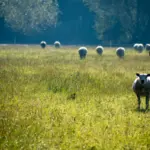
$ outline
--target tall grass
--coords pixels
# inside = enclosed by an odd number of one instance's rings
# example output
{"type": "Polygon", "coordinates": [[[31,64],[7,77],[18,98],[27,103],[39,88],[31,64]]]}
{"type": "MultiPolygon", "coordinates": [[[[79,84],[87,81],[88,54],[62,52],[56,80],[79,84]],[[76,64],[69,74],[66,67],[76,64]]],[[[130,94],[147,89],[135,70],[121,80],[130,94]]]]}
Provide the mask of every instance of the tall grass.
{"type": "MultiPolygon", "coordinates": [[[[148,73],[150,70],[150,58],[146,52],[139,54],[131,49],[127,50],[126,55],[124,59],[119,59],[115,53],[115,49],[105,49],[103,56],[98,56],[93,48],[89,48],[88,55],[85,60],[80,60],[77,51],[78,47],[65,47],[55,51],[55,48],[49,47],[44,50],[37,47],[0,47],[0,149],[5,150],[23,149],[28,150],[39,149],[60,150],[106,150],[110,149],[115,150],[150,150],[150,112],[136,111],[137,103],[136,97],[131,88],[136,72],[144,72],[148,73]]],[[[142,108],[145,108],[145,101],[143,97],[142,104],[142,108]]]]}

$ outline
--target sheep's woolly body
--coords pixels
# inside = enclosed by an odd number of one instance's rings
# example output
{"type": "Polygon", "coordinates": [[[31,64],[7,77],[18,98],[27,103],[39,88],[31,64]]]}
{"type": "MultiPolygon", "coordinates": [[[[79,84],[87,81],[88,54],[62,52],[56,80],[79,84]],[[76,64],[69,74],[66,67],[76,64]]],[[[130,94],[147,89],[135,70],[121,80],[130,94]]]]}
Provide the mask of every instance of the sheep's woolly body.
{"type": "Polygon", "coordinates": [[[88,51],[86,47],[80,47],[78,50],[78,52],[80,56],[81,59],[86,57],[88,51]]]}
{"type": "Polygon", "coordinates": [[[148,92],[150,97],[150,77],[147,77],[147,81],[143,86],[140,82],[139,76],[138,78],[136,78],[133,84],[133,89],[135,93],[141,96],[146,96],[146,95],[148,92]]]}
{"type": "Polygon", "coordinates": [[[135,46],[133,46],[136,51],[138,49],[138,45],[139,45],[137,42],[136,44],[133,45],[135,46]]]}
{"type": "Polygon", "coordinates": [[[144,49],[144,45],[140,43],[135,43],[137,44],[133,44],[135,45],[133,46],[136,51],[140,53],[142,53],[144,49]]]}
{"type": "Polygon", "coordinates": [[[55,41],[54,44],[55,48],[60,48],[61,45],[59,41],[55,41]]]}
{"type": "Polygon", "coordinates": [[[124,57],[125,53],[125,48],[121,47],[120,47],[116,49],[116,55],[121,58],[124,57]]]}
{"type": "Polygon", "coordinates": [[[100,55],[102,55],[104,48],[101,46],[97,46],[96,48],[96,52],[100,55]]]}
{"type": "Polygon", "coordinates": [[[139,77],[135,79],[132,86],[133,90],[135,93],[137,97],[138,103],[138,109],[140,109],[141,100],[141,96],[145,96],[146,100],[146,108],[147,110],[149,106],[150,92],[150,74],[141,74],[137,73],[135,74],[139,77]]]}
{"type": "Polygon", "coordinates": [[[145,47],[147,51],[150,51],[150,44],[146,44],[146,47],[145,47]]]}
{"type": "Polygon", "coordinates": [[[138,51],[141,52],[145,49],[144,48],[143,44],[138,44],[138,51]]]}
{"type": "Polygon", "coordinates": [[[150,44],[146,44],[146,46],[145,48],[147,49],[145,50],[149,52],[149,57],[150,55],[150,44]]]}
{"type": "Polygon", "coordinates": [[[47,44],[45,41],[41,41],[40,45],[41,45],[42,48],[45,48],[47,44]]]}

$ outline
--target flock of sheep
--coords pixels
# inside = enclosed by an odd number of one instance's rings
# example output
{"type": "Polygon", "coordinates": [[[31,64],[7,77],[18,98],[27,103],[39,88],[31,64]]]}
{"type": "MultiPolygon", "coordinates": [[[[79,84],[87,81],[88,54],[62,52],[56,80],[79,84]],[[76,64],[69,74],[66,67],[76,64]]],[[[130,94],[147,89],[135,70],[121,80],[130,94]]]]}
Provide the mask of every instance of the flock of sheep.
{"type": "MultiPolygon", "coordinates": [[[[142,74],[136,73],[137,78],[134,81],[132,86],[133,90],[135,93],[137,97],[138,103],[138,111],[140,108],[141,100],[141,96],[145,96],[146,98],[146,111],[149,107],[150,93],[150,74],[142,74]]],[[[150,55],[150,44],[146,44],[145,49],[143,44],[137,44],[139,43],[135,44],[133,45],[135,46],[133,46],[136,51],[140,53],[143,52],[144,49],[149,52],[149,57],[150,55]]],[[[78,51],[80,58],[81,59],[82,59],[86,58],[88,51],[86,47],[80,47],[78,50],[78,51]]],[[[125,49],[124,47],[120,47],[116,49],[116,54],[119,58],[123,58],[125,54],[125,49]]],[[[96,51],[98,55],[102,55],[104,50],[105,49],[101,46],[97,46],[96,49],[96,51]]],[[[58,41],[54,42],[55,49],[56,48],[60,48],[61,45],[59,41],[58,41]]],[[[46,43],[45,41],[42,41],[40,44],[42,48],[45,48],[47,44],[46,43]]]]}
{"type": "MultiPolygon", "coordinates": [[[[123,58],[125,55],[125,48],[124,47],[120,47],[116,49],[116,54],[119,58],[123,58]]],[[[88,52],[86,47],[80,47],[78,51],[81,59],[86,57],[87,53],[88,52]]],[[[143,52],[144,48],[143,44],[134,44],[134,46],[133,46],[136,51],[140,53],[143,52]]],[[[101,46],[97,46],[96,48],[96,52],[100,55],[102,55],[104,50],[105,49],[101,46]]],[[[150,55],[150,44],[146,44],[145,48],[147,52],[148,50],[149,53],[149,57],[150,55]]]]}
{"type": "MultiPolygon", "coordinates": [[[[61,45],[59,41],[55,41],[54,44],[55,48],[60,48],[61,45]]],[[[45,41],[41,41],[40,46],[41,44],[41,48],[46,48],[47,44],[45,41]]]]}
{"type": "MultiPolygon", "coordinates": [[[[146,44],[145,48],[144,45],[142,44],[135,43],[133,47],[137,52],[142,53],[144,49],[149,52],[149,57],[150,55],[150,44],[146,44]]],[[[81,59],[86,58],[88,51],[86,47],[80,47],[78,50],[78,51],[80,58],[81,59]]],[[[120,47],[116,49],[116,54],[119,58],[123,58],[125,55],[125,49],[124,47],[120,47]]],[[[105,49],[101,46],[97,46],[96,49],[96,51],[98,55],[102,55],[104,50],[105,49]]],[[[61,45],[59,41],[55,41],[54,44],[55,48],[60,48],[61,46],[61,45]]],[[[40,44],[42,48],[45,48],[47,44],[45,41],[41,41],[41,42],[40,44]]]]}
{"type": "MultiPolygon", "coordinates": [[[[144,48],[144,46],[145,45],[141,44],[135,43],[137,44],[133,44],[135,45],[133,46],[135,50],[139,52],[139,53],[143,52],[144,48]]],[[[149,57],[150,55],[150,44],[146,44],[145,48],[147,52],[148,50],[149,53],[149,57]]]]}

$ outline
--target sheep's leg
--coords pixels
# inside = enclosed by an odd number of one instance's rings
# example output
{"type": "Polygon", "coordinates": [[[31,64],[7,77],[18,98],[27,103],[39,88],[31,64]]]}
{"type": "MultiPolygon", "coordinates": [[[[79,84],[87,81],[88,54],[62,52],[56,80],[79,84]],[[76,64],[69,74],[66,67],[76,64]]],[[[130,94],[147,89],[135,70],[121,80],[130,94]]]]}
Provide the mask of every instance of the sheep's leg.
{"type": "Polygon", "coordinates": [[[147,95],[146,98],[146,111],[149,107],[149,95],[147,95]]]}
{"type": "Polygon", "coordinates": [[[137,95],[138,104],[138,108],[136,109],[140,110],[140,106],[141,102],[140,95],[137,95]]]}
{"type": "Polygon", "coordinates": [[[150,50],[149,52],[149,57],[150,55],[150,50]]]}

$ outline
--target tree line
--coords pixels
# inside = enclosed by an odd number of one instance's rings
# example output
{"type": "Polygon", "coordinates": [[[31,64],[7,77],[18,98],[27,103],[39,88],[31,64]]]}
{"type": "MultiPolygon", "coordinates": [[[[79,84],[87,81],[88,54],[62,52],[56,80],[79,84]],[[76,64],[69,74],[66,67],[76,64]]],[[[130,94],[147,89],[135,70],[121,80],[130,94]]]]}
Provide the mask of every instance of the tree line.
{"type": "MultiPolygon", "coordinates": [[[[94,14],[94,27],[91,27],[97,32],[97,38],[101,41],[108,43],[108,42],[117,43],[122,43],[141,42],[145,41],[149,39],[150,41],[150,35],[148,34],[150,25],[150,9],[148,8],[150,3],[149,0],[90,0],[77,0],[82,1],[81,5],[82,4],[89,8],[89,11],[94,14]]],[[[56,27],[59,23],[59,18],[65,9],[63,11],[59,6],[59,4],[64,2],[61,0],[28,0],[24,1],[20,0],[0,0],[0,17],[4,18],[5,21],[13,30],[22,32],[22,33],[26,34],[30,33],[31,34],[38,31],[43,31],[51,27],[56,27]]],[[[79,27],[83,25],[86,26],[84,19],[80,18],[76,23],[77,23],[79,27]]],[[[72,1],[68,2],[69,3],[73,3],[73,0],[72,1]]]]}
{"type": "Polygon", "coordinates": [[[123,42],[123,43],[134,42],[140,42],[143,37],[143,40],[145,36],[147,37],[149,33],[148,34],[148,29],[150,26],[150,11],[148,7],[149,7],[150,2],[147,0],[96,0],[83,0],[85,4],[89,7],[90,10],[94,12],[96,16],[95,23],[95,29],[97,32],[98,38],[103,40],[106,41],[112,41],[116,43],[123,42]]]}

